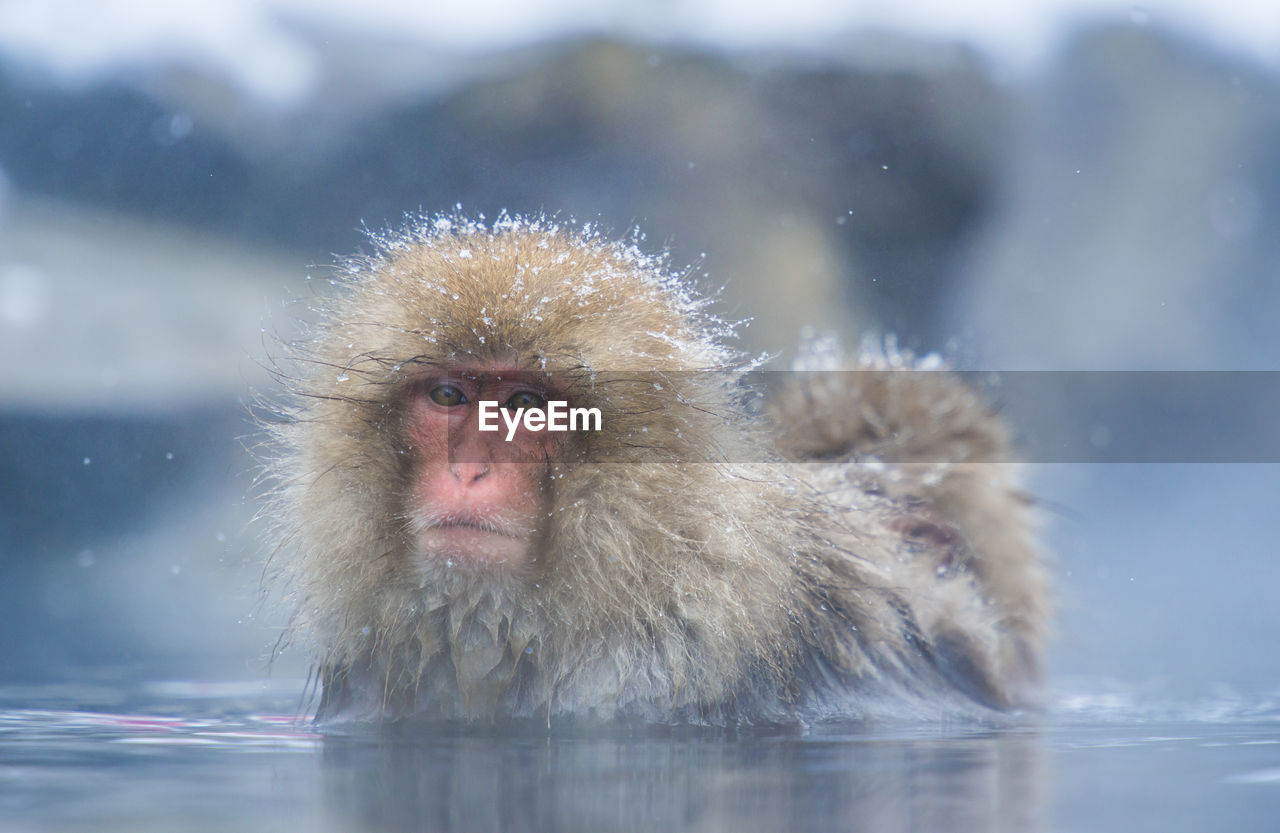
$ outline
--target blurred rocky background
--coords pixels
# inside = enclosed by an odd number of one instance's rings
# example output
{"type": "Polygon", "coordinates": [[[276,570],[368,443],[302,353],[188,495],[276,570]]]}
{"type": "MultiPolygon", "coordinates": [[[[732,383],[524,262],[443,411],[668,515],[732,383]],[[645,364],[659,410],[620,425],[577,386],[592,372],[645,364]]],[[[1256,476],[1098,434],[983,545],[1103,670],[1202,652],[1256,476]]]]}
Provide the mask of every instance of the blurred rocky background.
{"type": "MultiPolygon", "coordinates": [[[[461,20],[458,31],[375,25],[334,2],[309,15],[297,3],[194,5],[186,14],[115,0],[139,19],[96,22],[57,3],[0,2],[0,608],[0,681],[76,680],[125,668],[144,678],[257,676],[283,622],[279,600],[261,603],[262,561],[253,526],[252,400],[275,389],[263,367],[339,254],[367,248],[364,229],[395,227],[411,212],[556,212],[624,233],[637,226],[709,287],[723,287],[721,310],[750,322],[742,346],[788,359],[803,331],[839,333],[848,345],[871,333],[973,370],[1280,370],[1280,39],[1260,51],[1236,46],[1218,30],[1135,6],[1053,23],[1045,36],[1008,50],[969,31],[850,20],[746,38],[697,25],[690,2],[653,10],[645,25],[549,26],[520,33],[514,21],[461,20]],[[478,45],[466,37],[489,26],[499,34],[478,45]]],[[[1280,690],[1276,465],[1191,465],[1172,457],[1164,465],[1083,464],[1038,466],[1031,485],[1046,507],[1063,590],[1052,677],[1057,691],[1101,691],[1103,681],[1171,697],[1263,695],[1280,690]]],[[[1213,423],[1174,423],[1192,445],[1213,423]]],[[[1119,406],[1161,423],[1177,417],[1143,410],[1120,395],[1119,406]]],[[[305,662],[286,653],[283,673],[305,673],[305,662]]],[[[1275,442],[1273,414],[1253,420],[1275,442]]]]}

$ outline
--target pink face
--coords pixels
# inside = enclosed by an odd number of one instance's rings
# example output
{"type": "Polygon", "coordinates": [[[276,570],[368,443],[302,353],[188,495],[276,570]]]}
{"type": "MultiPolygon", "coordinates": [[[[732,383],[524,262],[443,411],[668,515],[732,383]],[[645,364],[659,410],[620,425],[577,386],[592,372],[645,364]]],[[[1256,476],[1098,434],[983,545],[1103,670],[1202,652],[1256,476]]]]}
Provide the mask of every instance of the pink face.
{"type": "Polygon", "coordinates": [[[516,408],[542,409],[547,399],[557,397],[536,374],[518,370],[492,368],[483,370],[444,370],[421,377],[408,390],[408,433],[414,454],[413,503],[411,513],[420,558],[463,569],[521,566],[533,558],[536,541],[546,519],[548,463],[565,435],[527,430],[522,421],[509,441],[507,424],[499,417],[500,430],[481,432],[479,402],[496,401],[513,415],[516,408]]]}

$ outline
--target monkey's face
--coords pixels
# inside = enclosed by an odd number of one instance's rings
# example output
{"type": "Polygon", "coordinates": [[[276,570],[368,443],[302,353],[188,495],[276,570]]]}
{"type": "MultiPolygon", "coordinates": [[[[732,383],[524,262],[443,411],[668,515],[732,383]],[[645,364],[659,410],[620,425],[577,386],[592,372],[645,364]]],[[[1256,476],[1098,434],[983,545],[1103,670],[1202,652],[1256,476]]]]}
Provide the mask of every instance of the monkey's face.
{"type": "Polygon", "coordinates": [[[522,567],[533,559],[547,519],[549,465],[564,435],[529,427],[545,419],[546,402],[555,394],[538,375],[514,369],[436,369],[414,381],[407,389],[407,434],[413,457],[411,506],[408,513],[416,547],[415,555],[429,571],[445,568],[479,572],[522,567]]]}

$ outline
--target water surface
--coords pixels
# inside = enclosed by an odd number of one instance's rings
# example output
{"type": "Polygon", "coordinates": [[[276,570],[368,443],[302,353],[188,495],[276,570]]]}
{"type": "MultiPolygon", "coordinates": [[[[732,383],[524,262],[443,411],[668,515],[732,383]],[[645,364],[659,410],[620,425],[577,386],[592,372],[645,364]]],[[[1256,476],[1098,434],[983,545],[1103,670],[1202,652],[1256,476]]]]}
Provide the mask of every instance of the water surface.
{"type": "Polygon", "coordinates": [[[1048,714],[997,727],[950,723],[846,724],[742,732],[646,729],[552,735],[529,727],[516,731],[457,728],[384,731],[360,727],[323,733],[296,716],[302,683],[162,683],[123,690],[43,687],[0,689],[0,828],[9,831],[309,831],[658,830],[701,831],[857,830],[1124,831],[1274,830],[1280,828],[1280,710],[1268,703],[1219,702],[1209,707],[1145,708],[1100,697],[1065,698],[1048,714]]]}

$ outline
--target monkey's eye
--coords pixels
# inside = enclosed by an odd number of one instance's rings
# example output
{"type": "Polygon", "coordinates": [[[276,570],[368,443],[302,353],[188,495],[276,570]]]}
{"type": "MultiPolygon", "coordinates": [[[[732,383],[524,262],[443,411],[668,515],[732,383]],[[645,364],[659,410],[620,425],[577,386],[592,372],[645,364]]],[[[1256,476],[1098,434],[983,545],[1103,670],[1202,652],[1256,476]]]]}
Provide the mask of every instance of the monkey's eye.
{"type": "Polygon", "coordinates": [[[545,405],[545,399],[539,395],[530,391],[520,391],[512,396],[505,404],[504,408],[514,410],[518,409],[535,410],[541,410],[545,405]]]}
{"type": "Polygon", "coordinates": [[[467,401],[465,396],[461,390],[451,385],[440,385],[433,388],[428,394],[431,400],[437,404],[446,407],[452,407],[463,403],[467,401]]]}

